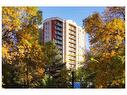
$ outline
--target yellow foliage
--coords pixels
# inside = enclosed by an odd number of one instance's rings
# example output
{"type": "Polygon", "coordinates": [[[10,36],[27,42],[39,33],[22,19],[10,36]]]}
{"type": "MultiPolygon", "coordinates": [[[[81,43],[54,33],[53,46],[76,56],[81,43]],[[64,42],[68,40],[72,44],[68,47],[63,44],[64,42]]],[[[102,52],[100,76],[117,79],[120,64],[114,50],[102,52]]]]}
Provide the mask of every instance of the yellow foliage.
{"type": "Polygon", "coordinates": [[[88,62],[89,68],[94,71],[92,72],[97,72],[96,75],[96,87],[102,88],[103,87],[108,87],[109,85],[112,86],[116,85],[118,86],[125,83],[122,84],[122,80],[114,79],[117,75],[118,78],[124,77],[124,75],[120,74],[124,72],[124,64],[122,63],[125,63],[124,59],[122,59],[125,55],[124,56],[125,52],[125,22],[123,19],[116,17],[115,19],[115,17],[110,20],[110,19],[107,21],[103,20],[100,15],[95,13],[95,14],[92,15],[85,19],[84,24],[84,25],[86,32],[88,32],[90,36],[91,51],[92,53],[94,58],[97,59],[100,64],[96,64],[96,62],[92,61],[95,59],[91,58],[90,59],[92,64],[89,65],[89,60],[88,62]],[[121,58],[117,57],[120,56],[121,58]],[[117,64],[114,64],[115,63],[117,64]]]}
{"type": "Polygon", "coordinates": [[[28,70],[28,78],[30,82],[35,76],[34,74],[37,72],[39,77],[43,77],[42,74],[44,73],[44,69],[43,67],[44,65],[43,52],[38,40],[39,31],[38,24],[38,8],[36,7],[3,7],[2,10],[2,43],[2,58],[6,60],[8,64],[12,64],[14,67],[14,69],[19,69],[15,72],[18,73],[18,77],[21,83],[25,80],[27,83],[26,71],[26,64],[28,64],[30,69],[31,67],[32,68],[32,72],[31,70],[28,70]],[[12,38],[9,36],[10,34],[16,38],[12,38]],[[35,22],[35,19],[37,19],[37,22],[35,22]],[[39,70],[36,68],[40,68],[39,70]],[[39,75],[40,73],[41,75],[41,76],[39,75]],[[7,35],[4,35],[5,34],[7,35]],[[23,74],[25,75],[22,75],[23,74]]]}
{"type": "Polygon", "coordinates": [[[116,55],[116,52],[113,50],[112,49],[111,56],[112,57],[116,55]]]}

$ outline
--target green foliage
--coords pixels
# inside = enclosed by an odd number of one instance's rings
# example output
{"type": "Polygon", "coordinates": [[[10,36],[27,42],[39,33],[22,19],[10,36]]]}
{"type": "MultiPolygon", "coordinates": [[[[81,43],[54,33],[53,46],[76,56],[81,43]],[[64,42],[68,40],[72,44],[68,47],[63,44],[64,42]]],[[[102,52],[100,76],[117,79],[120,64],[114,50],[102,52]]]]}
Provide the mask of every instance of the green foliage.
{"type": "Polygon", "coordinates": [[[56,46],[54,42],[47,42],[45,45],[45,57],[46,63],[47,63],[45,67],[46,71],[46,74],[49,75],[49,79],[48,77],[49,80],[52,76],[52,81],[51,83],[53,84],[50,84],[50,87],[54,88],[55,87],[59,88],[57,87],[63,88],[67,87],[67,79],[66,81],[67,77],[67,73],[65,65],[66,64],[62,62],[62,54],[61,56],[60,51],[56,46]]]}
{"type": "Polygon", "coordinates": [[[96,63],[98,61],[96,60],[95,59],[92,53],[91,52],[87,52],[85,56],[85,64],[81,67],[76,70],[76,81],[80,81],[81,83],[81,88],[95,88],[95,79],[96,71],[93,71],[95,70],[91,67],[88,66],[92,63],[96,63]]]}

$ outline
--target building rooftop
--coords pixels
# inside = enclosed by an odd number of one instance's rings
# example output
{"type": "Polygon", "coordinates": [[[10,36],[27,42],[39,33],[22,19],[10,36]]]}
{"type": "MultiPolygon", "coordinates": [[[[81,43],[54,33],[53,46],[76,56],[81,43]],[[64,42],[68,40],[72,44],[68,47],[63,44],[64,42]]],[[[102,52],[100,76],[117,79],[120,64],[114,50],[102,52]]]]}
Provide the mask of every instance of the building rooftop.
{"type": "Polygon", "coordinates": [[[51,20],[57,20],[55,19],[62,21],[63,21],[65,20],[58,17],[51,17],[46,19],[42,22],[45,22],[51,20]]]}
{"type": "Polygon", "coordinates": [[[70,19],[66,20],[67,19],[63,19],[59,17],[52,17],[45,19],[43,22],[43,23],[47,21],[53,20],[57,20],[55,19],[62,21],[62,22],[65,21],[69,23],[71,23],[79,27],[79,28],[83,28],[81,26],[77,25],[78,24],[74,21],[70,19]]]}

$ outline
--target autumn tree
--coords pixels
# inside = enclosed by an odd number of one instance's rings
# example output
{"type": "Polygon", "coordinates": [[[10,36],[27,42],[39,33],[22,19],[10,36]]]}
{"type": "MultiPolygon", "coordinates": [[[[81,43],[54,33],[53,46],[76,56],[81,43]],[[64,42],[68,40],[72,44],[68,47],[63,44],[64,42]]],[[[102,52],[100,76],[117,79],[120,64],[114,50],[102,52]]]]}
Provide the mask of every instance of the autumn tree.
{"type": "Polygon", "coordinates": [[[125,20],[125,8],[123,7],[109,7],[105,9],[104,15],[100,15],[99,13],[95,13],[85,19],[83,24],[87,33],[89,33],[90,37],[90,42],[91,46],[90,49],[93,56],[89,59],[89,62],[85,62],[88,64],[88,68],[92,70],[94,72],[96,72],[95,81],[95,86],[100,88],[103,87],[125,87],[125,20]]]}
{"type": "Polygon", "coordinates": [[[106,7],[106,8],[104,12],[104,17],[106,21],[109,21],[115,18],[119,18],[125,20],[125,7],[106,7]]]}
{"type": "Polygon", "coordinates": [[[3,7],[2,10],[2,67],[3,87],[36,87],[38,80],[42,78],[44,73],[44,59],[43,48],[39,43],[39,25],[40,25],[42,20],[42,16],[38,8],[34,7],[3,7]]]}

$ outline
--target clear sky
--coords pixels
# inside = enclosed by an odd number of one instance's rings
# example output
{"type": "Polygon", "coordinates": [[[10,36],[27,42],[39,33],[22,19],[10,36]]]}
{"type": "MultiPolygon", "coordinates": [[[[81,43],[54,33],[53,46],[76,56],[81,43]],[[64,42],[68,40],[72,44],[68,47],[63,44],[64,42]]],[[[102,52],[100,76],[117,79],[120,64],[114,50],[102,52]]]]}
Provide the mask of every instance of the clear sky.
{"type": "MultiPolygon", "coordinates": [[[[76,22],[78,24],[76,25],[82,26],[82,20],[90,15],[95,12],[103,13],[105,8],[106,7],[40,7],[40,10],[44,11],[43,12],[43,20],[50,17],[59,17],[65,19],[70,19],[76,22]]],[[[89,38],[87,34],[86,39],[86,48],[89,49],[89,42],[88,38],[89,38]]]]}

